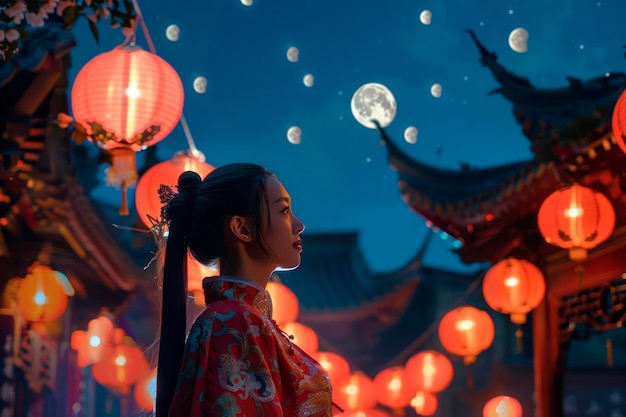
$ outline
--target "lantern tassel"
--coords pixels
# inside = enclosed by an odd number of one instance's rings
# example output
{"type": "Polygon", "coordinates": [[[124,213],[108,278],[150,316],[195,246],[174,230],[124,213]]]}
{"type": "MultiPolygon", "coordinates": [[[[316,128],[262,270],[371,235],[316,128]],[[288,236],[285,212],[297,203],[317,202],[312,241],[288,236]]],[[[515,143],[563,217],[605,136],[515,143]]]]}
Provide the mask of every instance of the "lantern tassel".
{"type": "Polygon", "coordinates": [[[524,332],[521,324],[518,324],[515,332],[516,340],[516,352],[520,355],[523,351],[523,338],[524,332]]]}
{"type": "Polygon", "coordinates": [[[613,339],[609,338],[606,340],[607,358],[607,366],[612,367],[614,363],[613,350],[613,345],[612,340],[613,339]]]}
{"type": "Polygon", "coordinates": [[[476,361],[476,356],[465,356],[464,359],[464,363],[466,367],[466,384],[468,389],[470,389],[474,387],[474,380],[473,373],[471,365],[476,361]]]}
{"type": "Polygon", "coordinates": [[[123,216],[128,216],[129,212],[127,198],[128,185],[126,180],[122,180],[121,191],[121,201],[120,208],[118,213],[123,216]]]}

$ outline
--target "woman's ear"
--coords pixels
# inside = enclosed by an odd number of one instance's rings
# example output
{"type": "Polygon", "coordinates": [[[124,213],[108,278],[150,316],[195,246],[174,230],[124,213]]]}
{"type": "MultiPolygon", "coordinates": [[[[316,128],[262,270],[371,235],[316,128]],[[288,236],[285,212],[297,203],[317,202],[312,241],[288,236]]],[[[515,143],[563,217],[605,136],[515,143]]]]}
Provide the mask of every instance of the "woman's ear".
{"type": "Polygon", "coordinates": [[[246,217],[240,216],[232,216],[229,221],[228,227],[231,232],[236,238],[245,242],[251,242],[251,230],[247,223],[246,217]]]}

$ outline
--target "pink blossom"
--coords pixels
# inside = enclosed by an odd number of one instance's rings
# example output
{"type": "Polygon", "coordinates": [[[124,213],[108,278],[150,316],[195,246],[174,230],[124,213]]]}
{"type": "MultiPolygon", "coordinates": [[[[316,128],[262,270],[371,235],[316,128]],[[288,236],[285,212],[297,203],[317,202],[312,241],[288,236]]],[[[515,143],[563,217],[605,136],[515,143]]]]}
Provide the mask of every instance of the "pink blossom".
{"type": "Polygon", "coordinates": [[[41,9],[46,10],[44,11],[48,14],[50,14],[54,11],[57,4],[58,0],[48,0],[46,4],[41,5],[41,9]]]}
{"type": "Polygon", "coordinates": [[[20,37],[20,33],[15,29],[9,29],[6,33],[6,38],[9,42],[13,42],[19,39],[20,37]]]}
{"type": "Polygon", "coordinates": [[[57,7],[56,11],[57,15],[62,16],[63,14],[64,9],[68,7],[73,6],[76,4],[75,0],[60,0],[57,7]]]}
{"type": "Polygon", "coordinates": [[[24,14],[27,10],[27,7],[23,0],[18,0],[10,7],[4,9],[4,14],[11,19],[14,24],[20,24],[24,18],[24,14]]]}

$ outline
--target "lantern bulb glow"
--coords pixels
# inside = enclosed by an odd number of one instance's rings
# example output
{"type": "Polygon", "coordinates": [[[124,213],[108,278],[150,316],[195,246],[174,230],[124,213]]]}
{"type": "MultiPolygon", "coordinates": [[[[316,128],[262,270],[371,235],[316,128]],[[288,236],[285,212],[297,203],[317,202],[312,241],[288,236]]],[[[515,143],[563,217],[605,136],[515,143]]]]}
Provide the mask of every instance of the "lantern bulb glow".
{"type": "Polygon", "coordinates": [[[156,384],[157,386],[156,376],[150,380],[150,381],[147,387],[150,397],[154,400],[156,399],[156,384]]]}
{"type": "Polygon", "coordinates": [[[396,377],[395,376],[388,384],[388,390],[392,392],[398,391],[400,390],[402,386],[402,382],[400,378],[396,377]]]}
{"type": "Polygon", "coordinates": [[[130,98],[136,99],[140,97],[141,95],[140,91],[137,87],[133,86],[129,86],[125,91],[126,96],[130,98]]]}
{"type": "Polygon", "coordinates": [[[100,337],[95,335],[90,337],[89,342],[90,346],[94,347],[98,347],[100,345],[101,341],[100,337]]]}
{"type": "Polygon", "coordinates": [[[465,320],[461,320],[457,321],[456,326],[455,326],[457,330],[462,331],[467,331],[473,328],[475,323],[471,320],[467,319],[465,320]]]}
{"type": "Polygon", "coordinates": [[[583,215],[583,211],[582,208],[576,207],[574,207],[576,206],[568,208],[565,212],[565,216],[571,218],[577,218],[582,216],[583,215]]]}
{"type": "Polygon", "coordinates": [[[345,391],[348,395],[353,396],[358,394],[359,389],[357,385],[351,384],[345,387],[345,391]]]}
{"type": "Polygon", "coordinates": [[[120,355],[115,358],[115,364],[118,366],[124,366],[126,363],[126,357],[122,355],[120,355]]]}
{"type": "Polygon", "coordinates": [[[518,286],[520,281],[519,278],[513,276],[509,276],[505,281],[505,285],[508,287],[514,287],[518,286]]]}
{"type": "Polygon", "coordinates": [[[34,301],[37,305],[41,305],[40,306],[45,304],[47,300],[45,295],[42,291],[38,291],[35,295],[34,297],[34,301]]]}

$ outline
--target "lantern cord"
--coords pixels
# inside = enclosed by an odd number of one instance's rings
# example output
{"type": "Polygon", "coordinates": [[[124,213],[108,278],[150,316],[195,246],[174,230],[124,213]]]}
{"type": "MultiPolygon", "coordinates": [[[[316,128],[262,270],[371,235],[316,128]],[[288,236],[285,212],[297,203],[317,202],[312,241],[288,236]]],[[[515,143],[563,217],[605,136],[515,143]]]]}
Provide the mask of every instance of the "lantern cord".
{"type": "MultiPolygon", "coordinates": [[[[153,42],[144,19],[140,8],[137,0],[133,0],[133,7],[135,8],[137,15],[137,20],[140,24],[149,49],[152,54],[157,55],[156,49],[153,42]]],[[[187,122],[183,112],[181,112],[180,122],[184,132],[189,148],[194,156],[198,157],[200,153],[196,146],[187,122]]],[[[136,27],[135,30],[136,33],[136,27]]]]}

